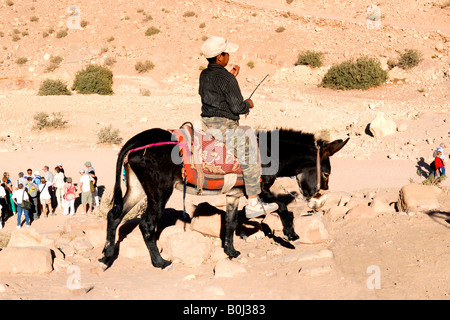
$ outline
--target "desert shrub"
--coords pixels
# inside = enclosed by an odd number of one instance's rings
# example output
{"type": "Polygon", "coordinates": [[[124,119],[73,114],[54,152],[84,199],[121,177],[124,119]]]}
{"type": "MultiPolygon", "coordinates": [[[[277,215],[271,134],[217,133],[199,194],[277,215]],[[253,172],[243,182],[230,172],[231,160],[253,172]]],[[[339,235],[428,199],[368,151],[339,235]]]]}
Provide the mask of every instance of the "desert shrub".
{"type": "Polygon", "coordinates": [[[323,59],[324,53],[310,50],[308,50],[301,52],[298,56],[296,64],[295,62],[296,67],[298,65],[308,65],[314,68],[318,68],[322,66],[323,64],[323,59]]]}
{"type": "Polygon", "coordinates": [[[196,15],[194,11],[186,11],[185,13],[184,11],[183,17],[192,17],[196,15]]]}
{"type": "Polygon", "coordinates": [[[50,117],[46,112],[38,112],[33,116],[34,122],[35,120],[34,129],[36,129],[41,130],[45,128],[62,128],[66,126],[67,125],[67,121],[63,120],[63,116],[61,112],[53,112],[50,117]]]}
{"type": "Polygon", "coordinates": [[[74,84],[73,82],[72,90],[76,90],[78,93],[85,94],[95,94],[108,95],[113,94],[112,86],[113,82],[113,76],[112,71],[107,68],[97,65],[89,65],[84,69],[76,73],[74,84]]]}
{"type": "Polygon", "coordinates": [[[109,144],[107,143],[114,144],[119,144],[122,142],[122,138],[120,137],[120,133],[119,129],[114,129],[113,130],[112,125],[110,125],[100,129],[97,135],[99,144],[109,144]]]}
{"type": "Polygon", "coordinates": [[[285,28],[281,26],[282,27],[278,27],[275,31],[278,33],[281,33],[285,31],[285,28]]]}
{"type": "Polygon", "coordinates": [[[39,96],[58,95],[71,95],[71,91],[67,88],[67,84],[60,80],[47,79],[45,80],[44,80],[40,86],[38,93],[39,96]]]}
{"type": "Polygon", "coordinates": [[[137,73],[144,73],[149,71],[153,69],[154,68],[154,64],[149,60],[145,60],[144,62],[140,61],[135,64],[135,70],[139,72],[137,73]]]}
{"type": "Polygon", "coordinates": [[[13,6],[14,4],[15,3],[11,0],[7,0],[6,3],[8,6],[13,6]]]}
{"type": "Polygon", "coordinates": [[[422,55],[418,50],[412,49],[408,49],[402,54],[400,54],[398,62],[398,66],[404,69],[408,69],[412,68],[416,66],[420,63],[422,59],[422,55]]]}
{"type": "Polygon", "coordinates": [[[151,91],[149,89],[141,88],[140,91],[141,96],[151,96],[151,91]]]}
{"type": "Polygon", "coordinates": [[[252,69],[256,66],[255,65],[254,61],[249,61],[247,64],[247,66],[251,69],[252,69]]]}
{"type": "Polygon", "coordinates": [[[357,89],[364,90],[381,85],[383,83],[388,79],[388,73],[381,68],[380,62],[372,58],[366,57],[359,57],[356,61],[350,60],[332,66],[325,75],[322,80],[320,86],[335,89],[357,89]]]}
{"type": "Polygon", "coordinates": [[[85,28],[89,23],[89,22],[85,20],[81,20],[80,22],[80,26],[83,28],[85,28]]]}
{"type": "Polygon", "coordinates": [[[30,17],[30,21],[33,22],[38,22],[39,21],[39,17],[35,16],[31,16],[33,17],[30,17]]]}
{"type": "Polygon", "coordinates": [[[17,34],[13,34],[12,37],[12,41],[16,42],[20,40],[22,38],[17,34]]]}
{"type": "Polygon", "coordinates": [[[115,57],[107,57],[104,61],[104,65],[107,66],[111,67],[112,66],[117,62],[117,61],[115,57]]]}
{"type": "Polygon", "coordinates": [[[60,38],[66,37],[68,34],[66,30],[59,30],[58,32],[57,30],[56,37],[57,38],[59,39],[60,38]]]}
{"type": "Polygon", "coordinates": [[[60,64],[63,60],[63,58],[59,56],[51,56],[49,60],[49,64],[46,66],[45,71],[46,72],[52,72],[58,68],[60,64]]]}
{"type": "Polygon", "coordinates": [[[145,33],[146,36],[152,36],[157,34],[160,33],[160,30],[157,28],[153,26],[152,26],[148,28],[145,33]]]}
{"type": "Polygon", "coordinates": [[[17,58],[15,62],[17,63],[15,64],[22,65],[24,64],[29,60],[25,57],[20,57],[18,58],[17,58]]]}

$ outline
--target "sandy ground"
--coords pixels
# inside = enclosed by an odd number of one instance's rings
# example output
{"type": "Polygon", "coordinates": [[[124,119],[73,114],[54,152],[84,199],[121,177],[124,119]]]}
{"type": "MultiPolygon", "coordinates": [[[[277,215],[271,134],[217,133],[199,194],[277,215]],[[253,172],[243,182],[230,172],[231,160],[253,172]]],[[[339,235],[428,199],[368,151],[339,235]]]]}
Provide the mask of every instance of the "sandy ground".
{"type": "MultiPolygon", "coordinates": [[[[367,35],[364,24],[365,9],[369,3],[359,6],[340,1],[337,12],[323,1],[312,4],[307,1],[295,1],[291,7],[283,1],[222,1],[210,5],[203,1],[189,1],[178,8],[176,1],[156,2],[157,10],[152,11],[153,23],[160,27],[162,35],[142,51],[130,35],[139,37],[146,27],[135,10],[144,4],[138,1],[120,5],[109,21],[101,9],[96,21],[93,14],[100,5],[94,1],[89,7],[83,6],[83,16],[89,20],[89,38],[72,32],[67,39],[42,38],[41,32],[48,26],[57,26],[57,14],[47,14],[36,4],[35,13],[41,17],[38,28],[20,18],[18,23],[13,17],[30,16],[29,7],[15,5],[17,12],[5,5],[0,8],[8,19],[5,26],[29,29],[30,36],[16,43],[11,42],[8,34],[0,39],[4,46],[13,50],[4,50],[0,88],[0,170],[9,172],[14,179],[19,171],[36,170],[62,162],[68,176],[79,179],[78,171],[85,161],[92,161],[101,185],[108,191],[113,187],[115,162],[120,145],[99,145],[96,140],[99,129],[109,124],[118,129],[124,141],[143,130],[153,127],[176,128],[184,122],[199,120],[200,100],[197,94],[199,67],[206,64],[198,55],[202,35],[213,33],[215,23],[224,23],[224,35],[239,42],[241,51],[232,60],[243,67],[238,78],[245,98],[268,72],[271,76],[254,96],[255,108],[241,123],[257,128],[284,127],[325,134],[332,139],[351,137],[348,145],[331,159],[330,191],[360,196],[384,191],[395,200],[401,187],[411,182],[419,183],[425,178],[417,174],[418,169],[428,173],[433,151],[441,143],[447,144],[446,154],[450,154],[450,129],[448,31],[448,10],[426,1],[412,1],[407,7],[400,0],[383,7],[388,23],[372,37],[367,35]],[[390,77],[401,79],[367,91],[334,91],[317,87],[317,79],[326,69],[307,71],[292,66],[304,38],[327,52],[325,68],[347,57],[369,54],[386,59],[407,47],[420,48],[424,54],[424,62],[408,72],[398,71],[390,77]],[[41,80],[48,76],[42,72],[45,53],[64,55],[66,63],[52,75],[70,82],[86,52],[91,62],[101,62],[105,55],[96,56],[98,38],[109,48],[108,54],[116,56],[113,96],[37,97],[36,91],[41,80]],[[380,111],[404,128],[393,135],[378,139],[366,134],[366,127],[380,111]],[[32,117],[37,111],[61,112],[68,123],[67,128],[34,130],[32,117]],[[150,74],[139,75],[133,69],[134,62],[148,55],[157,65],[150,74]],[[12,61],[21,56],[29,57],[29,65],[20,68],[12,61]],[[180,18],[183,12],[197,7],[195,18],[180,18]],[[280,25],[287,27],[285,32],[277,34],[273,31],[280,25]],[[141,88],[151,90],[151,96],[140,96],[141,88]],[[116,39],[112,44],[103,41],[113,33],[116,39]],[[254,69],[245,66],[250,59],[257,63],[254,69]],[[198,25],[205,20],[206,28],[199,29],[198,25]],[[173,63],[181,55],[186,61],[173,63]]],[[[248,270],[229,279],[214,278],[213,262],[206,262],[196,269],[177,264],[170,270],[153,269],[149,259],[130,259],[120,256],[107,272],[98,272],[96,268],[102,249],[97,247],[76,264],[81,268],[82,290],[70,291],[66,285],[69,276],[64,270],[40,276],[0,274],[0,282],[5,288],[0,299],[304,299],[450,299],[450,276],[447,270],[450,260],[448,239],[450,212],[435,216],[424,214],[407,215],[396,212],[383,214],[371,219],[350,219],[326,224],[332,239],[325,243],[310,245],[295,243],[295,249],[288,249],[267,238],[250,243],[236,236],[235,247],[243,253],[238,260],[248,270]],[[329,260],[315,260],[303,265],[288,261],[291,254],[329,249],[335,257],[329,260]],[[371,289],[367,286],[375,269],[380,274],[380,289],[371,289]]],[[[41,233],[62,229],[67,218],[58,212],[58,216],[36,221],[32,226],[41,233]]],[[[181,192],[175,191],[167,207],[182,211],[181,192]]],[[[214,200],[206,197],[188,196],[188,203],[193,205],[214,200]]],[[[6,235],[15,229],[15,219],[10,218],[1,233],[6,235]]],[[[450,187],[448,178],[441,187],[450,187]]]]}

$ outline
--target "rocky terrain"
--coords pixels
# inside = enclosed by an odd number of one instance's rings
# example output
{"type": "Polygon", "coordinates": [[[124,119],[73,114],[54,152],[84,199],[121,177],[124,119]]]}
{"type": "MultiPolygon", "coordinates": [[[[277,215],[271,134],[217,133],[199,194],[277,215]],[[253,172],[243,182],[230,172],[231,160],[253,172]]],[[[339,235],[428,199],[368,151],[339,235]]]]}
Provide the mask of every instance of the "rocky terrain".
{"type": "MultiPolygon", "coordinates": [[[[381,29],[367,29],[367,11],[372,2],[278,0],[216,1],[116,1],[113,5],[104,1],[77,1],[82,29],[74,29],[67,8],[74,3],[67,1],[11,1],[0,4],[0,162],[0,169],[11,173],[12,178],[29,167],[38,170],[62,161],[67,174],[78,181],[78,171],[86,160],[92,161],[105,192],[101,207],[92,215],[58,216],[36,221],[30,229],[15,230],[15,218],[10,218],[1,232],[0,281],[0,299],[403,299],[449,299],[450,280],[446,270],[450,259],[448,240],[450,212],[448,179],[437,186],[421,186],[429,173],[433,152],[440,143],[446,143],[446,156],[450,153],[450,59],[449,55],[450,9],[443,1],[380,1],[376,4],[381,10],[381,29]],[[317,212],[309,212],[300,201],[291,205],[301,239],[290,247],[283,239],[276,215],[243,223],[236,236],[236,248],[242,252],[240,259],[226,260],[217,237],[220,213],[205,217],[208,212],[222,213],[222,198],[188,196],[189,214],[197,216],[186,228],[178,218],[182,209],[181,192],[175,191],[167,207],[168,226],[160,236],[161,253],[174,261],[170,270],[153,269],[136,223],[138,217],[131,217],[121,228],[120,254],[112,267],[104,272],[98,269],[97,262],[103,246],[108,195],[113,185],[115,162],[120,145],[97,144],[99,129],[109,125],[120,130],[123,141],[150,127],[176,128],[184,122],[199,120],[198,75],[207,62],[200,54],[200,46],[208,35],[221,35],[241,46],[229,62],[242,66],[238,78],[244,97],[248,96],[265,75],[270,75],[253,97],[256,107],[241,123],[256,128],[288,127],[314,133],[330,139],[350,138],[350,142],[333,159],[327,205],[317,212]],[[423,59],[417,67],[406,70],[396,67],[389,70],[389,80],[380,87],[367,90],[334,90],[318,87],[322,77],[333,64],[363,55],[377,58],[387,71],[389,59],[410,48],[421,51],[423,59]],[[114,76],[113,95],[36,96],[40,84],[45,78],[61,79],[71,86],[76,72],[89,63],[109,64],[114,76]],[[60,112],[67,123],[66,128],[35,130],[33,116],[39,111],[60,112]],[[300,52],[308,49],[324,52],[324,65],[317,69],[294,65],[300,52]],[[149,59],[155,67],[146,73],[137,73],[134,63],[149,59]],[[48,71],[51,55],[64,58],[55,70],[48,71]],[[260,230],[264,224],[276,233],[271,239],[260,230]],[[159,33],[149,36],[144,35],[150,26],[159,29],[159,33]]],[[[288,178],[278,182],[289,190],[294,187],[288,178]]]]}

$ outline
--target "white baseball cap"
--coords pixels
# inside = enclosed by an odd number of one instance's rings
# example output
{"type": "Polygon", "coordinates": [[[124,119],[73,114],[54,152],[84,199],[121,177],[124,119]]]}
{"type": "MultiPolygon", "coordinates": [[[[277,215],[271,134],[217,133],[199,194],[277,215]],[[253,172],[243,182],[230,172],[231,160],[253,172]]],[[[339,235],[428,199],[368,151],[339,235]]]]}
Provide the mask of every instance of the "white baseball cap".
{"type": "Polygon", "coordinates": [[[234,43],[228,42],[225,38],[216,36],[212,36],[206,40],[203,44],[201,48],[201,50],[206,59],[215,57],[224,52],[227,53],[233,53],[237,51],[239,47],[239,45],[234,43]]]}

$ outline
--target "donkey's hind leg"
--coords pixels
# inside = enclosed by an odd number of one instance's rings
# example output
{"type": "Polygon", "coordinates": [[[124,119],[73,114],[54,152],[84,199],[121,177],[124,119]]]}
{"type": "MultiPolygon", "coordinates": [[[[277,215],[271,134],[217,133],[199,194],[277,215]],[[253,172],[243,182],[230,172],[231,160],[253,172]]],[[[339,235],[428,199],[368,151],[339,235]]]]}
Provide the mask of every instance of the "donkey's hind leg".
{"type": "Polygon", "coordinates": [[[157,238],[156,227],[157,229],[157,224],[162,214],[171,192],[165,196],[160,194],[153,198],[148,195],[147,198],[147,207],[145,212],[142,216],[139,226],[144,239],[144,241],[149,251],[152,263],[154,267],[162,268],[163,269],[171,264],[171,261],[166,260],[161,257],[159,250],[156,243],[157,238]]]}

